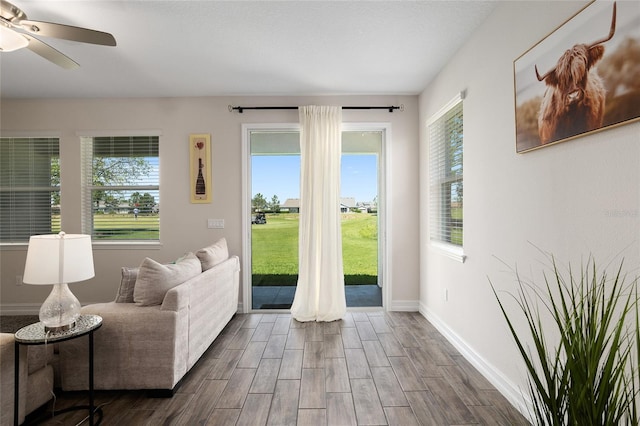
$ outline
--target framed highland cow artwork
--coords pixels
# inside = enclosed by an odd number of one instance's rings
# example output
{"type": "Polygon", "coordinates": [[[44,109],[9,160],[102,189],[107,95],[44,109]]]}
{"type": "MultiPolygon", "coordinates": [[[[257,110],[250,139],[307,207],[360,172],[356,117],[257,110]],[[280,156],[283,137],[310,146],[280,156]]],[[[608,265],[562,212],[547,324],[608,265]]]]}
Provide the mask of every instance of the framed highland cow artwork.
{"type": "Polygon", "coordinates": [[[615,2],[598,0],[589,4],[557,29],[514,61],[516,136],[516,152],[521,153],[640,119],[640,4],[636,1],[619,1],[615,2]]]}

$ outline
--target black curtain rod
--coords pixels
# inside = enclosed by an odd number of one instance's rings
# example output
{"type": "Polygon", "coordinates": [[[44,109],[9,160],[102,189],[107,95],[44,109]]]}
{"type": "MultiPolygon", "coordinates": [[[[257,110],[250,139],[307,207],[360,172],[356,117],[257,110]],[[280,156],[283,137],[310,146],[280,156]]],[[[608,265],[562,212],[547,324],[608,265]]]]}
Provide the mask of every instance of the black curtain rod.
{"type": "MultiPolygon", "coordinates": [[[[229,105],[228,108],[230,112],[235,111],[242,113],[246,110],[296,110],[300,107],[296,106],[261,106],[251,107],[235,106],[229,105]]],[[[396,110],[404,111],[404,105],[402,104],[399,106],[342,106],[342,110],[387,110],[391,113],[396,110]]]]}

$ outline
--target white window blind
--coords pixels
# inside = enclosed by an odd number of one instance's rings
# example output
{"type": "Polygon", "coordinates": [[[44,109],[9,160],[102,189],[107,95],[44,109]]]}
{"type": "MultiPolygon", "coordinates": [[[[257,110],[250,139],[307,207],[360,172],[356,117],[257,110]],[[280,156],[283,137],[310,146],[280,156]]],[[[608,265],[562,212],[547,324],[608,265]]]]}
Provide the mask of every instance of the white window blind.
{"type": "Polygon", "coordinates": [[[31,235],[56,233],[60,231],[60,205],[59,142],[58,138],[0,138],[0,243],[27,243],[31,235]]]}
{"type": "Polygon", "coordinates": [[[450,244],[461,247],[463,243],[463,106],[462,97],[458,96],[448,104],[428,121],[429,161],[429,203],[430,237],[432,241],[450,244]]]}
{"type": "Polygon", "coordinates": [[[91,234],[95,240],[137,241],[144,240],[158,241],[160,237],[159,233],[160,207],[159,166],[159,136],[114,136],[112,137],[82,137],[82,174],[83,232],[91,234]]]}

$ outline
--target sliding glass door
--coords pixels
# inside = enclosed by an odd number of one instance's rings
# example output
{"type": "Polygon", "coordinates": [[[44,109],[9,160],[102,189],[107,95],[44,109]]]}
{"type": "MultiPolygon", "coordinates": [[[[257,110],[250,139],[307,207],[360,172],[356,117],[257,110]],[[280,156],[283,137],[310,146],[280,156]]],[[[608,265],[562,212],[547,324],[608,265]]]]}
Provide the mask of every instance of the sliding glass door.
{"type": "MultiPolygon", "coordinates": [[[[264,129],[248,129],[247,187],[247,207],[248,237],[250,274],[245,274],[250,280],[250,286],[244,286],[250,293],[251,310],[275,309],[289,309],[293,300],[298,274],[298,233],[300,205],[300,163],[299,134],[297,129],[276,128],[264,129]]],[[[342,216],[343,254],[347,307],[382,306],[381,240],[380,223],[383,130],[349,130],[343,132],[343,148],[341,178],[341,201],[339,206],[342,216]]]]}

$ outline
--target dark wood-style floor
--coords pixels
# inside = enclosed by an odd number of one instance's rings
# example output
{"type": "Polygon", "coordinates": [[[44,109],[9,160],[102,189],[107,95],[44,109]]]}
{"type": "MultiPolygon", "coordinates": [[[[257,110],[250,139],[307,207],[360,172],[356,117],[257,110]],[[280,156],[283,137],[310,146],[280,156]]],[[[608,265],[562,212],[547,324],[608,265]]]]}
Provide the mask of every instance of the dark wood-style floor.
{"type": "MultiPolygon", "coordinates": [[[[529,424],[437,331],[424,317],[417,313],[388,312],[349,313],[345,319],[330,323],[299,323],[286,314],[244,314],[235,316],[223,332],[188,375],[172,398],[151,398],[143,391],[98,391],[95,399],[104,412],[102,425],[400,425],[525,425],[529,424]]],[[[89,403],[85,392],[60,392],[54,409],[89,403]]],[[[46,425],[74,425],[87,415],[84,409],[45,420],[46,425]]]]}

